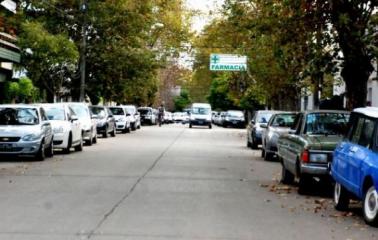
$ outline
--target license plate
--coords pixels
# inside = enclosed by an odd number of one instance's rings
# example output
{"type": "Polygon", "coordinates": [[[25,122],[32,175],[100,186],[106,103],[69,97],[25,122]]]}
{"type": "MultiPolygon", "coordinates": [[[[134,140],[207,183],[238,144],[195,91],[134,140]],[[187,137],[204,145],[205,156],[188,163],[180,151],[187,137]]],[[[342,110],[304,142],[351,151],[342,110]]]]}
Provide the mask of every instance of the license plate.
{"type": "Polygon", "coordinates": [[[14,147],[13,146],[12,144],[4,144],[0,143],[0,151],[5,151],[10,150],[14,147]]]}
{"type": "Polygon", "coordinates": [[[233,121],[233,124],[237,124],[237,121],[233,121]]]}
{"type": "Polygon", "coordinates": [[[203,121],[199,121],[199,124],[203,124],[203,121]]]}

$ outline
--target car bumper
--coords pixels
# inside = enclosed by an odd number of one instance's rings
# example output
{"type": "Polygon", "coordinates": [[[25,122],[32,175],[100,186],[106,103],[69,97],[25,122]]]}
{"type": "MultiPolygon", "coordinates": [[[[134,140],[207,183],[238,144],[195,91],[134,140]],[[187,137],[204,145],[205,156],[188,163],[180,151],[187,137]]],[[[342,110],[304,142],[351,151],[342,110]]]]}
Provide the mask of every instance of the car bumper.
{"type": "Polygon", "coordinates": [[[205,120],[201,120],[198,119],[194,120],[190,120],[190,124],[192,125],[205,126],[210,125],[211,123],[211,121],[205,120]]]}
{"type": "Polygon", "coordinates": [[[245,125],[244,121],[236,120],[227,120],[229,121],[225,121],[225,124],[229,126],[233,126],[240,127],[245,125]]]}
{"type": "Polygon", "coordinates": [[[119,130],[125,130],[128,126],[127,122],[116,122],[116,129],[119,130]]]}
{"type": "Polygon", "coordinates": [[[27,142],[7,143],[0,143],[0,155],[15,156],[33,156],[37,154],[40,148],[41,144],[41,140],[36,140],[38,141],[27,142]]]}
{"type": "Polygon", "coordinates": [[[103,126],[97,126],[96,129],[97,129],[97,133],[100,133],[101,134],[106,132],[107,130],[107,129],[106,125],[101,125],[103,126]]]}
{"type": "Polygon", "coordinates": [[[329,173],[328,164],[303,164],[302,162],[301,167],[301,172],[302,174],[306,174],[318,176],[325,175],[329,175],[329,173]]]}
{"type": "Polygon", "coordinates": [[[54,134],[53,144],[55,149],[60,149],[67,148],[68,142],[68,133],[66,134],[54,134]]]}

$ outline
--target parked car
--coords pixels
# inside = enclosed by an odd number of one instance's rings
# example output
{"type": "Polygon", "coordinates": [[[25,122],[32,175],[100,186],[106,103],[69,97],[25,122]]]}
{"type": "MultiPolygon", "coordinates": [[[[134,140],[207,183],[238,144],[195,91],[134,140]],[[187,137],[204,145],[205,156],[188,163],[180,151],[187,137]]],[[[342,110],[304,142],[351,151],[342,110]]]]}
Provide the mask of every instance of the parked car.
{"type": "Polygon", "coordinates": [[[244,114],[242,111],[234,110],[228,110],[226,113],[225,118],[222,125],[224,126],[222,127],[227,127],[231,126],[234,127],[238,127],[242,128],[245,127],[245,119],[244,114]]]}
{"type": "Polygon", "coordinates": [[[97,119],[97,132],[103,136],[105,138],[106,138],[110,135],[115,138],[117,129],[116,125],[116,121],[112,113],[107,107],[103,106],[89,106],[90,110],[93,116],[93,117],[97,119]]]}
{"type": "Polygon", "coordinates": [[[216,124],[219,126],[222,126],[226,116],[227,112],[224,111],[219,113],[221,114],[218,116],[216,124]]]}
{"type": "Polygon", "coordinates": [[[257,149],[258,145],[262,144],[262,137],[265,130],[265,129],[261,127],[261,124],[267,124],[269,121],[272,115],[276,113],[280,113],[280,111],[279,111],[260,110],[255,112],[253,117],[251,121],[249,123],[247,127],[247,146],[253,149],[257,149]]]}
{"type": "Polygon", "coordinates": [[[141,125],[141,121],[139,112],[137,110],[136,106],[132,105],[125,105],[123,106],[130,115],[131,126],[131,130],[135,131],[136,129],[140,129],[141,125]]]}
{"type": "Polygon", "coordinates": [[[155,114],[154,113],[153,108],[149,107],[140,107],[139,106],[138,111],[140,115],[141,123],[142,124],[156,125],[157,123],[157,119],[155,114]]]}
{"type": "Polygon", "coordinates": [[[273,114],[268,123],[268,124],[263,123],[259,126],[265,130],[262,139],[262,157],[266,160],[271,160],[277,153],[277,142],[280,136],[284,134],[288,134],[290,129],[293,127],[294,121],[296,117],[296,113],[288,112],[282,113],[273,114]]]}
{"type": "Polygon", "coordinates": [[[72,108],[67,105],[69,104],[60,103],[62,104],[43,104],[41,105],[45,110],[48,118],[52,126],[54,137],[53,141],[54,149],[62,149],[64,153],[69,153],[72,147],[74,147],[75,151],[83,151],[83,136],[81,127],[80,122],[78,118],[72,108]]]}
{"type": "Polygon", "coordinates": [[[288,184],[293,182],[296,176],[299,180],[299,193],[305,192],[307,185],[311,182],[313,177],[317,177],[321,179],[329,179],[328,164],[332,161],[333,151],[338,143],[342,140],[343,134],[345,133],[350,113],[343,111],[319,110],[317,111],[307,111],[298,114],[292,129],[290,130],[289,134],[283,135],[278,139],[278,154],[282,167],[282,175],[281,182],[288,184]]]}
{"type": "Polygon", "coordinates": [[[173,116],[171,112],[167,111],[165,111],[164,114],[164,123],[173,123],[173,116]]]}
{"type": "Polygon", "coordinates": [[[212,116],[211,105],[206,103],[193,103],[191,109],[190,113],[189,128],[193,128],[191,127],[195,125],[203,126],[207,126],[211,129],[212,128],[211,117],[212,116]]]}
{"type": "Polygon", "coordinates": [[[130,114],[127,113],[126,109],[120,106],[115,106],[117,107],[109,107],[109,109],[112,113],[115,119],[116,123],[116,127],[117,131],[121,131],[123,133],[129,133],[131,129],[131,125],[130,114]]]}
{"type": "Polygon", "coordinates": [[[41,161],[45,159],[45,157],[53,157],[53,133],[51,125],[43,108],[39,106],[13,104],[11,105],[0,105],[0,156],[29,156],[41,161]]]}
{"type": "Polygon", "coordinates": [[[67,103],[73,110],[78,118],[80,122],[81,128],[82,128],[83,138],[86,144],[87,145],[91,146],[92,144],[97,143],[97,137],[96,120],[92,118],[92,116],[88,106],[84,103],[76,102],[67,103]]]}
{"type": "Polygon", "coordinates": [[[173,121],[177,123],[183,122],[184,120],[184,113],[182,112],[174,112],[173,115],[173,121]]]}
{"type": "Polygon", "coordinates": [[[337,210],[347,210],[351,198],[355,198],[362,200],[363,214],[366,223],[374,226],[378,226],[378,153],[378,108],[370,108],[363,108],[355,109],[352,114],[349,123],[348,133],[342,142],[336,148],[334,152],[334,158],[331,167],[331,174],[335,181],[334,196],[334,205],[337,210]]]}

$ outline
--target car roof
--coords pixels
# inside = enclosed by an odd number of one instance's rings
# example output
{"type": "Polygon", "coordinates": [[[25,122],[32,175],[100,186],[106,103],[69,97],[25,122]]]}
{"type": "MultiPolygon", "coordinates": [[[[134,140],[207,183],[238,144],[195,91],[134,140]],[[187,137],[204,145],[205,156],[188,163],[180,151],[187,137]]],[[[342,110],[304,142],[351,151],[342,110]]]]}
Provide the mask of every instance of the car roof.
{"type": "Polygon", "coordinates": [[[302,113],[308,114],[315,113],[350,113],[349,111],[339,110],[307,110],[302,113]]]}
{"type": "Polygon", "coordinates": [[[353,112],[359,113],[373,118],[378,118],[378,108],[376,107],[366,107],[364,108],[358,108],[353,110],[353,112]]]}
{"type": "Polygon", "coordinates": [[[31,109],[40,107],[38,105],[30,104],[3,104],[1,105],[0,106],[2,108],[29,108],[31,109]]]}

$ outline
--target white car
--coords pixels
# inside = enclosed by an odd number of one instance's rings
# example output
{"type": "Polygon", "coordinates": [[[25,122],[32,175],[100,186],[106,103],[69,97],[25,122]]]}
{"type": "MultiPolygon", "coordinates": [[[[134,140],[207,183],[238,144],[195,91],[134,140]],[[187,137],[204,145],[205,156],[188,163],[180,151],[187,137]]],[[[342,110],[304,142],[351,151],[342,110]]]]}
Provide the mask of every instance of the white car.
{"type": "Polygon", "coordinates": [[[48,119],[43,108],[39,106],[11,104],[13,105],[0,105],[0,156],[30,156],[40,161],[44,160],[46,156],[51,158],[53,155],[53,134],[51,124],[48,119]]]}
{"type": "Polygon", "coordinates": [[[173,116],[171,112],[165,111],[164,114],[164,122],[167,123],[173,123],[173,116]]]}
{"type": "Polygon", "coordinates": [[[140,129],[141,125],[141,121],[139,112],[137,110],[136,106],[132,105],[123,105],[124,109],[126,109],[127,113],[130,114],[131,126],[131,130],[135,131],[136,129],[140,129]]]}
{"type": "Polygon", "coordinates": [[[67,104],[70,106],[73,110],[78,118],[80,122],[81,127],[84,141],[85,141],[86,145],[92,145],[93,143],[97,143],[97,121],[94,119],[92,119],[89,108],[85,103],[73,102],[67,104]]]}
{"type": "Polygon", "coordinates": [[[75,151],[83,151],[83,139],[81,126],[78,118],[72,108],[65,104],[61,104],[42,104],[42,106],[45,110],[47,116],[51,123],[54,135],[54,149],[62,149],[64,153],[69,153],[71,148],[74,147],[75,151]]]}
{"type": "Polygon", "coordinates": [[[122,106],[118,106],[116,107],[109,107],[109,109],[112,113],[116,121],[116,127],[117,131],[121,131],[123,133],[129,133],[131,129],[131,118],[130,114],[127,113],[125,108],[121,107],[122,106]]]}

